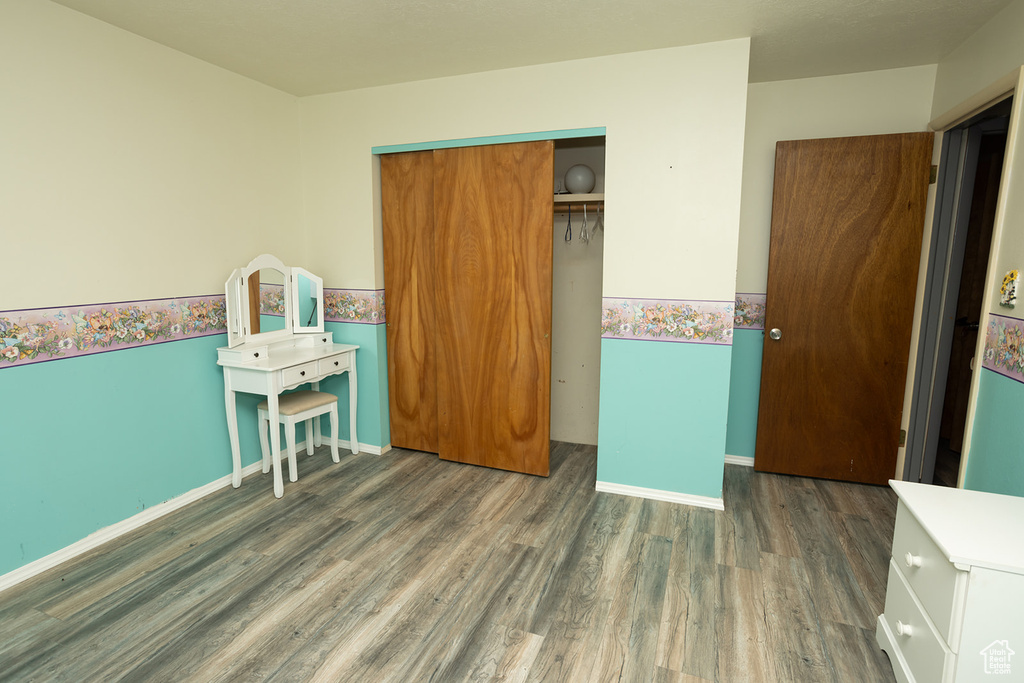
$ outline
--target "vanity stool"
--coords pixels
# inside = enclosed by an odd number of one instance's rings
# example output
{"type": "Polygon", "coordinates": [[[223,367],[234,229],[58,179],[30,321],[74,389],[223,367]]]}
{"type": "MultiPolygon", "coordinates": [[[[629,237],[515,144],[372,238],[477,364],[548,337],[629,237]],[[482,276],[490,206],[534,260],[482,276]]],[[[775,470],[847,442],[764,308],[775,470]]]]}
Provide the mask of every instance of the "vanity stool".
{"type": "MultiPolygon", "coordinates": [[[[303,390],[279,396],[279,421],[285,428],[289,467],[289,480],[293,482],[297,481],[296,441],[295,428],[300,421],[305,423],[307,455],[313,455],[314,446],[320,446],[322,442],[319,420],[320,415],[329,414],[332,436],[330,444],[332,458],[335,463],[340,461],[337,447],[338,423],[337,396],[326,392],[303,390]]],[[[263,473],[269,472],[271,465],[271,455],[268,437],[270,429],[278,429],[277,425],[270,425],[269,402],[265,400],[258,404],[258,418],[259,432],[262,455],[263,473]]]]}

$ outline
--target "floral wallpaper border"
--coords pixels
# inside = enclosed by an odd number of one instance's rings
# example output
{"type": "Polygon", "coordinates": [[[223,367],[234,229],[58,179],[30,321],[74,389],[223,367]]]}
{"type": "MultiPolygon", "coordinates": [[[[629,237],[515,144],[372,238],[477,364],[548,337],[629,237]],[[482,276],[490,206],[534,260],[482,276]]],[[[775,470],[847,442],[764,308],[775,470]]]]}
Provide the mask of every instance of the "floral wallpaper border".
{"type": "Polygon", "coordinates": [[[602,314],[602,338],[616,339],[634,339],[673,342],[730,345],[732,341],[735,302],[652,299],[630,299],[604,298],[602,314]]]}
{"type": "MultiPolygon", "coordinates": [[[[324,289],[325,321],[336,322],[371,324],[380,324],[385,323],[384,290],[377,290],[324,289]]],[[[263,283],[260,287],[260,295],[261,315],[284,316],[285,308],[283,285],[267,284],[263,283]]]]}
{"type": "MultiPolygon", "coordinates": [[[[206,296],[125,302],[0,312],[0,369],[184,339],[225,333],[226,308],[224,295],[206,296]]],[[[747,313],[734,315],[734,302],[604,298],[601,337],[728,345],[732,343],[733,323],[757,319],[747,313]]],[[[326,322],[381,324],[387,322],[383,290],[324,289],[326,322]]],[[[268,287],[267,296],[261,296],[261,312],[272,315],[284,310],[281,294],[268,287]]]]}
{"type": "MultiPolygon", "coordinates": [[[[0,369],[154,344],[226,333],[226,307],[224,295],[147,300],[23,310],[0,311],[0,369]]],[[[324,289],[326,320],[330,322],[381,324],[385,322],[384,290],[362,290],[324,289]]],[[[261,290],[261,312],[268,315],[284,315],[283,288],[271,286],[261,290]]]]}
{"type": "Polygon", "coordinates": [[[766,295],[762,293],[737,293],[734,325],[735,329],[765,330],[765,309],[766,295]]]}
{"type": "Polygon", "coordinates": [[[285,313],[285,305],[284,288],[282,284],[276,284],[260,283],[260,314],[281,317],[283,318],[285,313]]]}
{"type": "Polygon", "coordinates": [[[324,306],[326,313],[325,320],[329,322],[340,322],[370,324],[382,324],[386,322],[384,296],[384,290],[324,289],[324,306]]]}
{"type": "Polygon", "coordinates": [[[1024,320],[991,314],[987,325],[983,363],[983,367],[1020,382],[1024,383],[1024,320]]]}
{"type": "Polygon", "coordinates": [[[0,311],[0,369],[190,338],[209,336],[225,332],[225,297],[221,295],[112,303],[55,308],[0,311]]]}

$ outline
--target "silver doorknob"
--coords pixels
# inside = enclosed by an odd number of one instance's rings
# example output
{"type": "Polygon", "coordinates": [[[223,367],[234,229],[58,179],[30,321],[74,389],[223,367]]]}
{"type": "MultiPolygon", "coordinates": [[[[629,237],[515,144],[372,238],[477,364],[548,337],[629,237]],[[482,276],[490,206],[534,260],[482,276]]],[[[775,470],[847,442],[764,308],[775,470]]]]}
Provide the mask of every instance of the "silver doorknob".
{"type": "Polygon", "coordinates": [[[778,340],[781,338],[782,334],[781,330],[777,328],[772,328],[769,333],[769,337],[773,340],[778,340]]]}

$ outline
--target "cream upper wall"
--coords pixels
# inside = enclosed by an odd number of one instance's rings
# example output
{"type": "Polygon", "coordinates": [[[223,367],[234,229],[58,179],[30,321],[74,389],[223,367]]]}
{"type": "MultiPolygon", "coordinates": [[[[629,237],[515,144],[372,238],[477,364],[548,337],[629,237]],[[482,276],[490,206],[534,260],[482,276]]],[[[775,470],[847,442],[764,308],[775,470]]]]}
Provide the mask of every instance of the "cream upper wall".
{"type": "Polygon", "coordinates": [[[825,77],[749,84],[748,94],[738,259],[737,292],[764,293],[766,284],[776,141],[924,131],[929,121],[936,65],[825,77]]]}
{"type": "Polygon", "coordinates": [[[310,251],[310,268],[343,288],[378,288],[383,286],[379,244],[380,222],[372,146],[377,146],[577,128],[606,126],[606,210],[608,229],[605,242],[604,295],[609,296],[732,300],[739,206],[749,39],[722,42],[452,77],[306,98],[301,101],[303,166],[307,223],[315,248],[310,251]]]}
{"type": "Polygon", "coordinates": [[[987,85],[1003,77],[1024,63],[1024,0],[1015,0],[947,56],[939,62],[937,74],[934,100],[931,111],[931,118],[937,118],[967,99],[987,85]]]}
{"type": "Polygon", "coordinates": [[[3,223],[3,285],[0,291],[0,310],[220,293],[231,270],[262,251],[274,252],[287,262],[306,258],[302,234],[297,99],[44,0],[1,0],[0,5],[0,219],[3,223]]]}

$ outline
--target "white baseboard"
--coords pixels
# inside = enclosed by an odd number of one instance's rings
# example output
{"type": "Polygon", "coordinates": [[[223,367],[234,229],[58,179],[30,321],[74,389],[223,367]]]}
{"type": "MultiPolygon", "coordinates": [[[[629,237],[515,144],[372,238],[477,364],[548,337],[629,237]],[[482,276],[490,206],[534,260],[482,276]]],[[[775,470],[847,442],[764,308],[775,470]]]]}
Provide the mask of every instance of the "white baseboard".
{"type": "MultiPolygon", "coordinates": [[[[232,476],[229,474],[174,498],[146,509],[126,519],[92,533],[83,539],[1,576],[0,577],[0,592],[114,539],[221,489],[231,485],[232,476]]],[[[243,468],[242,473],[243,478],[250,474],[262,471],[262,462],[258,461],[243,468]]]]}
{"type": "MultiPolygon", "coordinates": [[[[378,446],[361,443],[358,444],[359,453],[364,454],[381,455],[391,450],[391,443],[382,446],[378,446]]],[[[339,439],[337,442],[339,450],[346,450],[351,453],[350,440],[339,439]]],[[[304,451],[306,440],[296,443],[296,451],[300,453],[304,451]]],[[[331,437],[325,437],[325,441],[329,442],[331,437]]],[[[284,449],[283,443],[281,448],[284,449]]]]}
{"type": "Polygon", "coordinates": [[[725,454],[725,464],[730,464],[742,466],[753,467],[754,465],[754,458],[747,456],[740,456],[725,454]]]}
{"type": "MultiPolygon", "coordinates": [[[[360,455],[361,454],[382,455],[392,449],[390,443],[383,446],[377,446],[360,443],[358,445],[360,455]]],[[[349,448],[349,442],[345,440],[339,440],[339,449],[344,449],[349,448]]]]}
{"type": "Polygon", "coordinates": [[[722,498],[716,498],[640,487],[596,481],[596,491],[650,499],[718,510],[724,510],[724,503],[722,498]]]}

